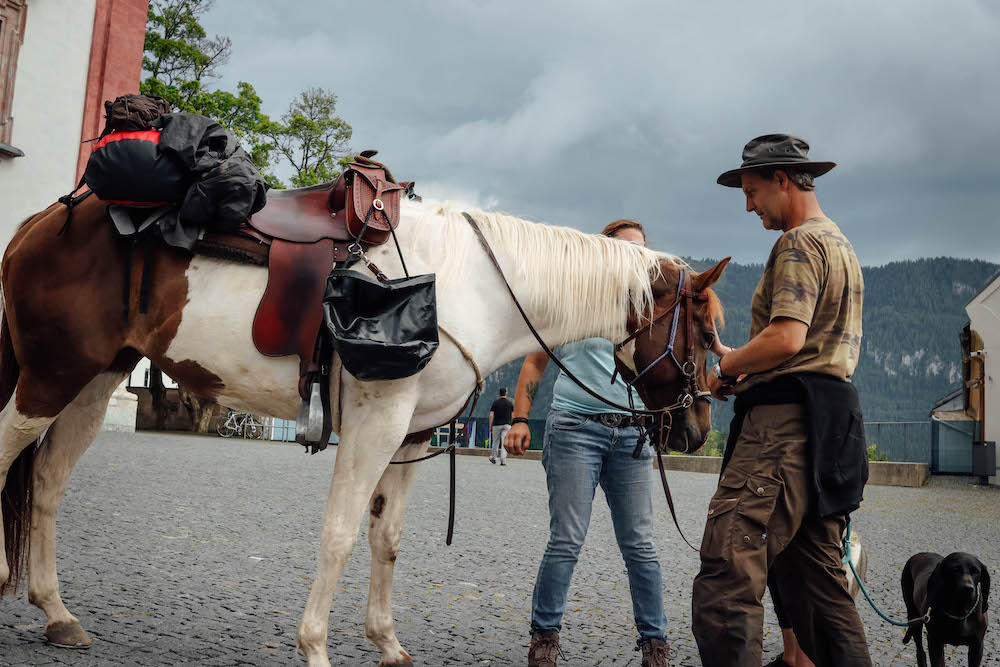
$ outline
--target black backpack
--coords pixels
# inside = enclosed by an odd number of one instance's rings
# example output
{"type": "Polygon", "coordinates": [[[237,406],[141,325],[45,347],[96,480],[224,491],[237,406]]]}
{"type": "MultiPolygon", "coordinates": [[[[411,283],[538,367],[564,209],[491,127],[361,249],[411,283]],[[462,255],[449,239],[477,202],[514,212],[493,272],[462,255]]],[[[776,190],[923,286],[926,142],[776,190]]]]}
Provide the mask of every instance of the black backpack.
{"type": "Polygon", "coordinates": [[[161,97],[130,94],[105,102],[106,123],[88,161],[83,180],[102,200],[137,207],[153,207],[180,203],[191,181],[182,166],[159,152],[159,130],[152,127],[153,120],[172,112],[169,103],[161,97]]]}

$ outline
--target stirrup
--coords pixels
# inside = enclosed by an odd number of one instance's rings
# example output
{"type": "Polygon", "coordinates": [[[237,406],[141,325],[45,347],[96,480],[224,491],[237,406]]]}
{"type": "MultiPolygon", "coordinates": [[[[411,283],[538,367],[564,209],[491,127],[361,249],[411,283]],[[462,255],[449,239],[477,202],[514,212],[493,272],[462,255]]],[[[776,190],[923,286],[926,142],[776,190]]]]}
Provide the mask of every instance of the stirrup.
{"type": "Polygon", "coordinates": [[[327,376],[320,375],[312,380],[308,394],[309,398],[301,402],[296,421],[296,434],[295,441],[304,446],[314,454],[325,449],[328,443],[332,429],[329,407],[328,391],[324,390],[327,376]]]}

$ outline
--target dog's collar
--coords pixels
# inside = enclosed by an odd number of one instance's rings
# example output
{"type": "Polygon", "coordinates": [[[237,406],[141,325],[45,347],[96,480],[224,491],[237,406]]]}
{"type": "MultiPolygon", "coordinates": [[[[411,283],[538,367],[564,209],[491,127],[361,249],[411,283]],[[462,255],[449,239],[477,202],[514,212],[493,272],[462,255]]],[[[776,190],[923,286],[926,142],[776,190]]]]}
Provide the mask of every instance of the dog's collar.
{"type": "MultiPolygon", "coordinates": [[[[961,622],[967,619],[977,608],[981,600],[981,593],[980,584],[976,583],[976,599],[970,609],[962,616],[956,616],[951,614],[946,611],[939,612],[950,619],[961,622]]],[[[927,618],[931,617],[932,610],[930,607],[927,613],[927,618]]]]}

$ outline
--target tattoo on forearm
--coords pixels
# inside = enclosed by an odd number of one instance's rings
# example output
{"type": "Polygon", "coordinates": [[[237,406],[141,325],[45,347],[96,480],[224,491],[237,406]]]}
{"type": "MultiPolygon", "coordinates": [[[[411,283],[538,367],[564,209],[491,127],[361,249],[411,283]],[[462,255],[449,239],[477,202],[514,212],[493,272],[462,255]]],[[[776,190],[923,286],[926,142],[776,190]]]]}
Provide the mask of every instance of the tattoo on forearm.
{"type": "Polygon", "coordinates": [[[540,382],[536,381],[534,382],[528,382],[526,385],[526,392],[529,402],[533,402],[539,390],[540,386],[540,382]]]}

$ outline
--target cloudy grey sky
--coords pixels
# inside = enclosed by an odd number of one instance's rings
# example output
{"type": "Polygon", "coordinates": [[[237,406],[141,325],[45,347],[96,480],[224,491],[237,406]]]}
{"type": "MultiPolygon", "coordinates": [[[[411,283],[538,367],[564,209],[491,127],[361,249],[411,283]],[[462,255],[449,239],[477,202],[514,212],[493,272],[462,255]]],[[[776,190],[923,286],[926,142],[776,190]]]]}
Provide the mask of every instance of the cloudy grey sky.
{"type": "Polygon", "coordinates": [[[445,0],[252,2],[220,0],[204,21],[207,30],[233,38],[233,56],[219,85],[229,88],[242,79],[254,84],[268,113],[277,118],[299,90],[318,85],[338,94],[338,114],[354,127],[354,148],[376,148],[398,177],[417,181],[419,193],[513,213],[531,219],[596,231],[612,219],[627,217],[643,221],[655,248],[696,257],[733,255],[739,261],[763,261],[775,238],[745,208],[740,192],[714,185],[719,172],[738,165],[743,144],[756,135],[783,130],[808,139],[813,157],[839,162],[838,168],[817,181],[821,205],[851,238],[864,264],[940,255],[1000,260],[1000,0],[981,0],[796,3],[516,0],[445,0]]]}

